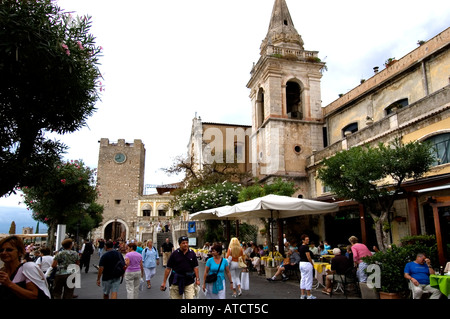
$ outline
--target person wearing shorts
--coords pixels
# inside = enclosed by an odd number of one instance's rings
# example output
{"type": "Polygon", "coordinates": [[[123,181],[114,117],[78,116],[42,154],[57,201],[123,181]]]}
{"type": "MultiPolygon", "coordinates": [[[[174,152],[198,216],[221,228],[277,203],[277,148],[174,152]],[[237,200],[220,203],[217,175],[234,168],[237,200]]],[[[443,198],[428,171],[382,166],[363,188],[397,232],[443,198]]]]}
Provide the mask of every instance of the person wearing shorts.
{"type": "Polygon", "coordinates": [[[117,251],[113,248],[114,244],[109,240],[105,245],[106,252],[102,255],[99,262],[99,266],[97,280],[97,285],[102,287],[103,291],[103,299],[117,299],[117,295],[121,281],[121,276],[118,277],[113,274],[114,269],[119,260],[123,260],[123,256],[117,251]]]}

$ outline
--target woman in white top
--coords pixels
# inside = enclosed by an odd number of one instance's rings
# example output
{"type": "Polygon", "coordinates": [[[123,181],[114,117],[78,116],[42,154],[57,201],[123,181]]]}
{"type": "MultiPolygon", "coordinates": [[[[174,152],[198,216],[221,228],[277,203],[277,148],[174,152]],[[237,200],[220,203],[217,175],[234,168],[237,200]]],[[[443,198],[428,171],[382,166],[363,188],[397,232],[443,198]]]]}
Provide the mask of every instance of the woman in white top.
{"type": "Polygon", "coordinates": [[[40,251],[42,255],[36,259],[35,263],[37,264],[44,273],[46,273],[48,269],[52,266],[53,261],[53,257],[50,254],[50,249],[47,247],[43,247],[45,248],[41,248],[40,251]]]}

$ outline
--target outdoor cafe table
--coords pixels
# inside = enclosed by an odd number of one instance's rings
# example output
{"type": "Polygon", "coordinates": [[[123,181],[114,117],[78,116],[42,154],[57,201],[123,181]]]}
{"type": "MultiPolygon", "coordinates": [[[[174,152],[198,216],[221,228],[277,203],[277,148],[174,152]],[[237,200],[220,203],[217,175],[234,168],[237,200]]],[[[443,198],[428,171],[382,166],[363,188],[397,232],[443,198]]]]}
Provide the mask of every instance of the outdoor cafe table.
{"type": "Polygon", "coordinates": [[[430,275],[430,286],[437,288],[446,296],[450,299],[450,275],[437,275],[433,274],[435,275],[430,275]]]}
{"type": "Polygon", "coordinates": [[[314,263],[315,275],[316,280],[317,278],[317,283],[314,287],[316,290],[321,284],[324,288],[325,287],[324,280],[324,275],[326,275],[326,270],[331,270],[331,265],[330,263],[320,262],[316,262],[314,263]]]}
{"type": "Polygon", "coordinates": [[[329,262],[333,257],[334,259],[335,255],[327,254],[326,255],[322,255],[320,256],[320,260],[323,262],[329,262]]]}

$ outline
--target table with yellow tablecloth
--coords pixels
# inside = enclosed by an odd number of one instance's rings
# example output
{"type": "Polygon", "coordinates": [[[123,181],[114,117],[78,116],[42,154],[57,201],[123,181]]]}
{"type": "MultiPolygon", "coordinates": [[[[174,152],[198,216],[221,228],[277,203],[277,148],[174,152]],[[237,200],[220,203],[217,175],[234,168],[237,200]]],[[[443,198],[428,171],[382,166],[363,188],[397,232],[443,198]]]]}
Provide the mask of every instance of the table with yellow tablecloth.
{"type": "Polygon", "coordinates": [[[324,275],[327,275],[326,270],[331,270],[331,265],[330,263],[320,262],[316,262],[314,263],[315,275],[316,280],[317,278],[317,283],[315,287],[313,287],[317,289],[320,285],[325,286],[324,283],[324,275]]]}

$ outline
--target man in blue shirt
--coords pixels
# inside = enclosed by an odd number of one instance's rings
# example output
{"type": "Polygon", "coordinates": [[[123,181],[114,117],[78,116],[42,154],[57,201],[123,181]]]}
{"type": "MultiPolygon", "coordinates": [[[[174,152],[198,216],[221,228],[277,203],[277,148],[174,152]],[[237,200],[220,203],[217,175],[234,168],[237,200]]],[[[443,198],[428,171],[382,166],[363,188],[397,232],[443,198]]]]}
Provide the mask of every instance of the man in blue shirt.
{"type": "Polygon", "coordinates": [[[416,255],[416,260],[411,262],[407,263],[404,269],[404,277],[410,281],[410,288],[413,294],[413,299],[420,299],[424,291],[431,293],[430,299],[439,299],[441,294],[439,290],[430,286],[429,275],[435,273],[430,263],[430,259],[426,258],[425,254],[421,253],[416,255]]]}

